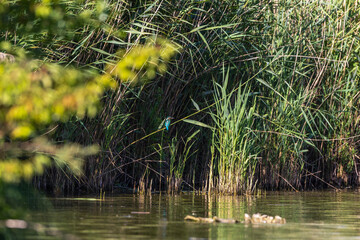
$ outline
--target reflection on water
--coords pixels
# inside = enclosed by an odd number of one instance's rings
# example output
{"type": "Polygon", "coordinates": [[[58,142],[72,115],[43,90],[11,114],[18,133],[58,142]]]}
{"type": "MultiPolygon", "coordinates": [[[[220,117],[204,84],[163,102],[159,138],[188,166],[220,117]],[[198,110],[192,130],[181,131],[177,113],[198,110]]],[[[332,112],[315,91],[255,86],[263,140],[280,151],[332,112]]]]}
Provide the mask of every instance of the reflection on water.
{"type": "MultiPolygon", "coordinates": [[[[52,199],[53,210],[45,212],[33,212],[28,220],[55,227],[63,232],[71,234],[83,239],[360,239],[360,192],[318,192],[296,193],[285,192],[287,193],[269,193],[265,196],[255,197],[233,196],[212,196],[185,194],[175,196],[161,195],[144,196],[132,195],[122,195],[106,198],[104,202],[78,199],[52,199]],[[288,224],[282,225],[269,225],[263,224],[257,225],[185,222],[183,218],[190,214],[201,217],[210,217],[217,216],[221,218],[232,218],[244,221],[244,213],[254,214],[258,212],[272,216],[279,215],[286,218],[288,224]]],[[[27,239],[38,239],[38,237],[28,235],[27,239]]],[[[43,236],[42,239],[54,239],[43,236]]]]}

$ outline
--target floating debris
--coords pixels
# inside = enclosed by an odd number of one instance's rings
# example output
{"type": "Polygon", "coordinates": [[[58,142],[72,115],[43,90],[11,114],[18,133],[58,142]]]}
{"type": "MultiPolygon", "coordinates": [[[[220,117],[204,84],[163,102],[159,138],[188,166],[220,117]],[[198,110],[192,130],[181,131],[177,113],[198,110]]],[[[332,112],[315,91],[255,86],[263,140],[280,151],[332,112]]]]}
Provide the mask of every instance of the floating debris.
{"type": "Polygon", "coordinates": [[[263,215],[259,214],[261,213],[255,213],[257,214],[253,214],[250,218],[250,215],[249,214],[245,214],[245,223],[250,224],[258,224],[262,223],[273,224],[284,224],[286,223],[286,219],[279,216],[271,217],[273,216],[263,215]]]}
{"type": "Polygon", "coordinates": [[[188,215],[183,219],[185,220],[197,222],[212,223],[214,222],[214,219],[212,218],[208,218],[196,217],[189,215],[188,215]]]}
{"type": "Polygon", "coordinates": [[[183,219],[190,221],[198,222],[209,223],[214,223],[212,222],[221,223],[227,223],[229,224],[240,223],[240,221],[233,219],[227,219],[219,218],[215,216],[212,218],[208,218],[196,217],[188,215],[183,219]]]}
{"type": "Polygon", "coordinates": [[[137,214],[141,215],[146,214],[150,214],[150,212],[142,212],[132,211],[131,214],[137,214]]]}
{"type": "Polygon", "coordinates": [[[273,216],[263,215],[259,214],[261,213],[257,213],[250,216],[249,214],[245,214],[245,219],[242,223],[238,220],[234,219],[227,219],[219,218],[215,216],[212,218],[195,217],[190,215],[187,215],[184,219],[184,220],[196,222],[209,223],[215,223],[213,222],[220,223],[225,223],[232,224],[236,223],[255,224],[284,224],[286,223],[286,219],[279,216],[271,217],[273,216]]]}

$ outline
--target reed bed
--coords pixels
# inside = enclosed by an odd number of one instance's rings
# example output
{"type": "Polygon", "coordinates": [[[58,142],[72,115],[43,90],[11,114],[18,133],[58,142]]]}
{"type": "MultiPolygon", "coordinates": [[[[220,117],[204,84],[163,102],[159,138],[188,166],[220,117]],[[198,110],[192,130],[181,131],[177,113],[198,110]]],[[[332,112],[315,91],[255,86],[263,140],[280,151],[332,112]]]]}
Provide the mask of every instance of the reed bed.
{"type": "MultiPolygon", "coordinates": [[[[141,191],[166,190],[170,192],[185,190],[201,190],[226,194],[252,193],[257,189],[285,189],[300,190],[318,188],[338,188],[359,185],[359,64],[359,4],[357,0],[330,1],[286,0],[269,1],[255,0],[240,1],[230,0],[215,1],[169,0],[111,1],[107,2],[108,16],[105,25],[95,30],[85,27],[76,33],[72,41],[60,40],[43,47],[50,59],[68,64],[94,68],[101,72],[118,57],[119,49],[125,53],[151,36],[162,36],[181,46],[182,50],[169,65],[166,73],[158,74],[154,80],[142,86],[132,86],[124,83],[114,92],[107,93],[103,99],[103,110],[96,119],[74,120],[57,128],[56,137],[58,141],[70,140],[82,143],[95,143],[100,145],[102,150],[100,154],[87,160],[84,176],[78,180],[55,169],[48,170],[47,174],[34,180],[40,186],[65,192],[80,189],[87,191],[112,190],[141,191]],[[169,131],[158,131],[159,125],[168,116],[175,117],[169,131]]],[[[93,1],[87,1],[85,8],[91,9],[93,1]]]]}

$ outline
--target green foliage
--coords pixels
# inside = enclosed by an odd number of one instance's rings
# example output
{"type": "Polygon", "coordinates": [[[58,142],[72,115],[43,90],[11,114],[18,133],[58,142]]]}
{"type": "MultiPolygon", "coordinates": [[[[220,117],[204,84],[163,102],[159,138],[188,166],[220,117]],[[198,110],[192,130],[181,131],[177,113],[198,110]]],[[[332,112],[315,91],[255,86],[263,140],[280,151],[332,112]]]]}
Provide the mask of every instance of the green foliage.
{"type": "Polygon", "coordinates": [[[143,84],[152,79],[155,78],[157,71],[160,75],[166,73],[167,68],[167,64],[174,55],[176,53],[180,50],[180,47],[164,39],[158,38],[154,39],[149,37],[147,44],[143,45],[139,45],[134,47],[128,52],[121,51],[118,53],[120,60],[115,66],[109,65],[107,69],[108,74],[118,78],[121,82],[125,83],[129,82],[133,85],[143,84]]]}
{"type": "MultiPolygon", "coordinates": [[[[105,91],[118,85],[114,80],[102,77],[93,71],[82,71],[70,67],[66,68],[54,63],[45,63],[39,60],[27,59],[27,52],[35,53],[43,45],[51,40],[69,37],[69,32],[89,20],[75,15],[68,15],[65,1],[24,1],[0,1],[0,52],[0,69],[0,209],[1,207],[0,219],[13,218],[24,218],[27,210],[35,206],[31,199],[38,201],[39,197],[31,187],[24,183],[32,180],[35,175],[42,175],[47,167],[55,165],[78,176],[82,173],[83,161],[84,157],[94,154],[98,151],[96,146],[83,147],[78,144],[67,143],[63,144],[55,143],[48,138],[50,132],[57,127],[59,122],[64,122],[75,116],[80,119],[86,116],[94,117],[99,108],[100,99],[105,91]]],[[[1,228],[0,233],[1,237],[14,238],[13,233],[1,228]]],[[[41,56],[33,53],[31,57],[41,56]]]]}
{"type": "MultiPolygon", "coordinates": [[[[99,100],[105,90],[116,87],[116,82],[111,79],[102,77],[93,72],[87,71],[81,71],[70,67],[66,68],[53,63],[43,63],[38,60],[27,60],[25,51],[19,46],[24,46],[29,50],[34,45],[29,43],[55,37],[63,38],[72,30],[89,22],[94,16],[86,18],[81,14],[68,14],[68,2],[64,1],[0,1],[0,26],[3,31],[0,35],[0,46],[1,50],[13,53],[15,56],[1,52],[0,72],[0,181],[8,183],[18,183],[22,180],[31,180],[33,176],[44,172],[44,168],[50,166],[53,160],[59,166],[66,166],[71,172],[80,175],[84,156],[93,154],[97,151],[95,147],[82,148],[78,145],[72,144],[61,145],[53,143],[44,136],[40,137],[59,122],[64,122],[75,116],[80,119],[86,116],[94,117],[100,105],[99,100]]],[[[97,21],[99,26],[102,21],[97,21]]]]}
{"type": "Polygon", "coordinates": [[[51,41],[65,39],[71,39],[74,35],[77,29],[82,28],[87,24],[94,29],[101,27],[104,23],[108,16],[108,9],[105,1],[92,1],[88,2],[83,0],[70,1],[62,0],[10,0],[12,1],[2,0],[0,3],[0,27],[3,31],[0,35],[0,40],[7,42],[16,41],[17,45],[25,47],[29,51],[38,50],[40,46],[51,41]],[[20,42],[15,40],[20,38],[20,42]]]}
{"type": "Polygon", "coordinates": [[[51,157],[68,165],[75,174],[81,174],[81,162],[77,156],[84,156],[95,153],[94,148],[81,150],[80,146],[67,147],[54,145],[42,138],[35,138],[43,133],[56,122],[67,121],[70,117],[75,116],[80,119],[86,116],[94,117],[100,105],[99,100],[105,90],[116,86],[116,82],[102,77],[97,77],[93,72],[80,71],[70,68],[64,68],[55,64],[41,64],[37,61],[24,61],[20,62],[0,64],[0,143],[1,147],[0,156],[0,179],[7,182],[17,182],[23,178],[29,180],[35,174],[43,174],[43,166],[49,166],[51,157]]]}
{"type": "Polygon", "coordinates": [[[116,86],[116,83],[102,77],[95,77],[94,73],[82,71],[78,71],[72,68],[64,68],[55,64],[46,64],[40,65],[35,61],[27,61],[29,62],[9,63],[4,63],[0,65],[0,90],[1,94],[0,101],[1,110],[0,121],[0,138],[22,139],[26,139],[36,134],[46,126],[53,122],[62,121],[67,121],[70,117],[75,115],[82,119],[86,114],[91,117],[94,116],[99,105],[99,99],[102,95],[105,89],[116,86]]]}

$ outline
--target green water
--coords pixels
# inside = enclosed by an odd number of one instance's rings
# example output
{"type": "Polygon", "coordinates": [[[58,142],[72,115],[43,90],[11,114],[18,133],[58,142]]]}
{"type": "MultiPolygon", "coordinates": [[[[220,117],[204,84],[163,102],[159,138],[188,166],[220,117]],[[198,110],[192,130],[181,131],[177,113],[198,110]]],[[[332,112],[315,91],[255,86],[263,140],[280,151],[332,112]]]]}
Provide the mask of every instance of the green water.
{"type": "MultiPolygon", "coordinates": [[[[264,196],[257,197],[229,196],[215,196],[209,197],[201,195],[183,194],[175,196],[161,195],[144,196],[134,195],[121,195],[114,197],[107,197],[104,202],[81,199],[52,199],[53,209],[45,212],[36,212],[29,215],[29,220],[54,227],[71,237],[75,236],[79,239],[360,239],[360,193],[355,191],[343,192],[268,193],[264,196]],[[260,225],[202,223],[186,222],[182,219],[187,215],[206,217],[234,218],[240,220],[244,220],[244,213],[252,214],[258,212],[269,215],[279,215],[286,218],[287,223],[282,225],[258,224],[260,225]],[[139,214],[133,212],[148,212],[148,214],[139,214]]],[[[55,239],[44,235],[40,236],[27,235],[26,239],[55,239]]]]}

